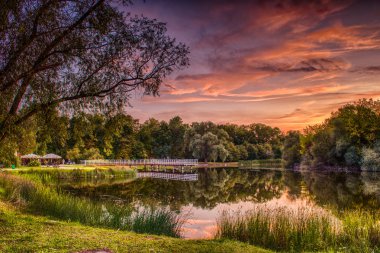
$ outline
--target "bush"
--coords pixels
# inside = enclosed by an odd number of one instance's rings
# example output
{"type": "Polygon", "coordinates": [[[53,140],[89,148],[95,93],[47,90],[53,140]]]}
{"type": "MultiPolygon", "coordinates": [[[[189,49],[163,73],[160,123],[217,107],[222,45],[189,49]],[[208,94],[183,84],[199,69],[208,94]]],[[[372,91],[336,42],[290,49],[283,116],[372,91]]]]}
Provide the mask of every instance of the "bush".
{"type": "Polygon", "coordinates": [[[356,148],[354,146],[350,146],[344,155],[344,157],[346,165],[351,166],[355,166],[359,165],[360,161],[360,157],[358,153],[356,148]]]}
{"type": "Polygon", "coordinates": [[[300,163],[301,159],[301,148],[300,137],[300,133],[296,131],[290,131],[285,137],[283,151],[282,150],[282,155],[283,163],[285,168],[293,168],[295,165],[300,163]]]}
{"type": "Polygon", "coordinates": [[[380,171],[380,153],[377,149],[365,148],[362,151],[362,155],[361,168],[362,170],[371,171],[380,171]]]}
{"type": "Polygon", "coordinates": [[[29,162],[28,165],[28,166],[33,167],[37,167],[41,166],[41,163],[37,160],[33,160],[29,162]]]}
{"type": "Polygon", "coordinates": [[[14,164],[18,165],[20,163],[15,155],[15,152],[14,152],[16,148],[10,141],[6,140],[5,141],[1,146],[0,144],[0,164],[3,164],[4,167],[11,167],[12,164],[14,164]]]}

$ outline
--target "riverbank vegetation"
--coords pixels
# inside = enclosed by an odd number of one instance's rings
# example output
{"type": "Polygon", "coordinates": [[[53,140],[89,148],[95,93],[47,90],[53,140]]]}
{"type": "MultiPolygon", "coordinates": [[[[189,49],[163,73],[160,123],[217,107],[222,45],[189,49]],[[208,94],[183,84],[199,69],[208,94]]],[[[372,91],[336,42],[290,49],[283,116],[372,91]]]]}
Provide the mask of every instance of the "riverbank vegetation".
{"type": "Polygon", "coordinates": [[[296,132],[289,132],[285,137],[285,144],[283,152],[283,158],[287,167],[292,167],[295,165],[307,168],[322,168],[322,167],[359,169],[367,171],[380,171],[380,101],[368,100],[363,99],[343,106],[333,113],[330,118],[326,119],[323,123],[305,128],[304,133],[296,132]]]}
{"type": "Polygon", "coordinates": [[[241,126],[230,124],[215,124],[211,122],[197,122],[190,124],[185,124],[180,117],[175,117],[167,122],[150,119],[142,123],[128,115],[120,114],[108,116],[97,114],[91,114],[79,113],[72,117],[61,115],[54,110],[47,113],[35,116],[27,127],[20,128],[20,133],[15,140],[7,145],[0,147],[0,162],[7,165],[16,163],[17,159],[14,155],[15,150],[22,154],[33,153],[41,154],[52,153],[58,154],[67,159],[78,162],[84,159],[136,159],[153,157],[158,158],[197,158],[201,161],[230,161],[277,158],[281,158],[281,146],[283,135],[279,129],[262,124],[254,124],[241,126]]]}
{"type": "Polygon", "coordinates": [[[249,243],[278,251],[293,252],[332,251],[357,252],[376,252],[380,251],[380,221],[378,212],[358,211],[359,210],[342,212],[338,218],[333,215],[321,209],[299,208],[295,210],[285,207],[270,208],[266,206],[258,206],[258,207],[245,213],[231,213],[227,211],[223,212],[218,221],[218,238],[231,239],[249,243]]]}
{"type": "Polygon", "coordinates": [[[110,167],[94,166],[96,167],[88,166],[84,166],[77,168],[77,166],[69,167],[66,166],[64,169],[50,168],[29,168],[21,169],[14,171],[18,174],[33,177],[37,177],[42,180],[46,179],[55,181],[60,180],[72,181],[75,180],[82,180],[99,179],[112,178],[117,179],[135,176],[135,170],[125,167],[110,167]]]}
{"type": "Polygon", "coordinates": [[[0,251],[6,253],[23,252],[80,252],[88,250],[98,250],[102,249],[105,251],[125,253],[156,252],[183,252],[196,253],[200,252],[209,253],[238,253],[242,252],[251,253],[260,253],[271,252],[247,244],[234,241],[224,240],[186,240],[162,236],[143,234],[138,234],[131,232],[85,226],[78,223],[58,221],[50,217],[38,216],[22,213],[17,208],[10,204],[0,200],[0,231],[1,235],[0,244],[0,251]]]}
{"type": "Polygon", "coordinates": [[[175,117],[167,122],[150,119],[142,123],[126,114],[107,115],[78,113],[71,117],[59,114],[56,109],[42,115],[35,115],[27,127],[20,126],[19,133],[15,135],[15,139],[0,147],[0,163],[7,165],[17,163],[17,158],[14,154],[15,150],[23,154],[33,152],[41,154],[50,153],[58,153],[66,159],[78,162],[82,159],[128,159],[153,157],[158,158],[197,158],[201,161],[216,162],[225,162],[251,160],[271,160],[282,158],[285,168],[319,168],[319,167],[360,169],[365,170],[378,170],[380,166],[380,102],[371,100],[361,100],[342,106],[321,124],[307,127],[303,132],[291,131],[284,135],[278,128],[260,124],[243,125],[225,124],[215,124],[211,122],[195,122],[191,124],[185,124],[180,117],[175,117]]]}
{"type": "Polygon", "coordinates": [[[42,184],[36,180],[27,179],[23,177],[1,172],[0,177],[0,184],[2,197],[11,202],[16,204],[30,212],[35,214],[44,215],[68,221],[76,221],[86,225],[111,228],[123,230],[134,231],[142,233],[161,234],[176,237],[180,237],[180,230],[182,222],[181,218],[169,210],[163,209],[152,209],[148,207],[140,210],[135,210],[127,203],[116,204],[114,203],[99,203],[65,194],[47,186],[42,184]]]}

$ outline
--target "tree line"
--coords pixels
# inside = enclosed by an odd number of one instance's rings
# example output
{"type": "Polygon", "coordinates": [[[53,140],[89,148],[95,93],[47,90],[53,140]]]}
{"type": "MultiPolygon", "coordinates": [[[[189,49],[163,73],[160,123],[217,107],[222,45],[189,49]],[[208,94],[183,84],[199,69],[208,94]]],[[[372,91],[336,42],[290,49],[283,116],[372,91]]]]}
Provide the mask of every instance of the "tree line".
{"type": "Polygon", "coordinates": [[[130,159],[153,158],[194,158],[208,162],[213,161],[228,162],[241,160],[274,159],[282,158],[285,168],[346,168],[368,170],[380,170],[380,100],[362,100],[347,104],[341,107],[322,123],[305,128],[303,132],[297,131],[290,131],[285,134],[279,128],[257,123],[247,125],[225,124],[216,124],[212,122],[195,122],[187,125],[179,116],[174,117],[168,121],[162,121],[152,118],[143,123],[129,115],[121,113],[111,114],[98,114],[79,112],[71,116],[64,115],[56,109],[47,108],[21,124],[14,126],[16,130],[0,148],[0,163],[7,165],[17,163],[16,150],[18,154],[25,154],[33,152],[38,154],[55,153],[68,160],[77,162],[86,159],[130,159]]]}
{"type": "Polygon", "coordinates": [[[15,162],[14,151],[23,154],[34,152],[38,154],[54,153],[60,155],[65,159],[77,162],[86,159],[131,159],[154,158],[196,158],[202,161],[234,161],[250,159],[258,159],[281,158],[283,135],[279,128],[275,128],[262,124],[241,125],[229,124],[217,124],[210,122],[195,122],[191,124],[185,124],[181,118],[177,116],[167,121],[159,121],[152,118],[142,123],[130,116],[122,113],[112,115],[79,113],[71,117],[59,114],[57,110],[49,110],[34,117],[27,121],[27,124],[18,126],[18,132],[8,141],[8,145],[0,147],[0,162],[8,164],[15,162]]]}
{"type": "Polygon", "coordinates": [[[349,168],[367,170],[375,170],[380,171],[380,100],[364,99],[352,103],[346,104],[340,108],[321,124],[307,127],[302,133],[298,131],[292,131],[288,132],[284,139],[283,158],[285,166],[289,168],[296,166],[318,168],[326,167],[339,168],[349,168]]]}

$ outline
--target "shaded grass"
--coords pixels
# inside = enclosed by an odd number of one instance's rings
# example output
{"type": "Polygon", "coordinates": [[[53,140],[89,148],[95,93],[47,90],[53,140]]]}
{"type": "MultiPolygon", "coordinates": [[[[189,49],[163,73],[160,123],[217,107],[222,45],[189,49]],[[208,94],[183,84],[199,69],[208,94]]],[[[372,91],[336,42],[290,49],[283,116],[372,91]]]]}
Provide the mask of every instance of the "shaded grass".
{"type": "Polygon", "coordinates": [[[118,205],[114,203],[105,203],[103,204],[61,193],[40,183],[29,180],[19,176],[1,173],[0,176],[0,184],[4,197],[13,203],[25,208],[30,212],[69,221],[76,221],[86,225],[113,228],[117,229],[134,231],[142,233],[148,233],[176,237],[180,237],[180,231],[183,221],[177,214],[165,209],[156,209],[148,208],[136,212],[130,205],[118,205]]]}
{"type": "Polygon", "coordinates": [[[134,170],[127,168],[104,168],[91,167],[87,168],[74,168],[66,169],[46,168],[18,170],[13,173],[38,178],[44,181],[60,180],[61,179],[71,181],[69,180],[87,179],[91,179],[98,178],[96,179],[115,178],[123,178],[135,176],[136,172],[134,170]]]}
{"type": "Polygon", "coordinates": [[[262,206],[245,213],[235,213],[223,212],[218,221],[218,227],[217,238],[232,239],[280,251],[292,252],[315,251],[329,251],[362,252],[380,252],[380,222],[378,214],[361,211],[347,211],[342,214],[342,218],[338,219],[331,214],[320,210],[318,211],[308,208],[300,208],[296,210],[288,208],[276,208],[271,210],[264,206],[262,206]]]}
{"type": "Polygon", "coordinates": [[[77,223],[56,221],[43,217],[21,214],[11,206],[0,201],[0,252],[24,253],[29,252],[76,252],[93,249],[108,249],[114,252],[127,253],[132,253],[147,252],[152,253],[180,252],[193,253],[197,252],[210,253],[239,253],[243,252],[248,253],[264,253],[269,251],[263,250],[247,244],[225,240],[186,240],[168,237],[143,234],[138,234],[130,232],[84,226],[77,223]]]}
{"type": "Polygon", "coordinates": [[[282,168],[282,159],[266,159],[262,160],[243,160],[239,161],[238,166],[241,168],[256,168],[260,167],[269,168],[282,168]]]}
{"type": "Polygon", "coordinates": [[[342,218],[343,231],[341,240],[343,245],[347,245],[351,247],[351,248],[360,249],[358,252],[380,252],[380,210],[376,213],[360,210],[354,211],[347,211],[343,213],[342,218]]]}

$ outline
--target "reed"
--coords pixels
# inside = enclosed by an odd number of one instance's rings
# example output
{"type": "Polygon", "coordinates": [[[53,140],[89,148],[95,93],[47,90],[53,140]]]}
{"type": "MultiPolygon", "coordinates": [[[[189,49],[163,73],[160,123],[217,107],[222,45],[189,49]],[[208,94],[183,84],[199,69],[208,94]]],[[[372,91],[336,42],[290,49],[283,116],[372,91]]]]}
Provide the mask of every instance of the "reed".
{"type": "Polygon", "coordinates": [[[316,251],[371,252],[380,252],[380,224],[379,213],[359,210],[342,212],[339,219],[330,213],[320,209],[313,209],[305,207],[294,209],[284,207],[270,208],[264,205],[256,208],[245,213],[231,213],[227,211],[223,211],[217,223],[218,228],[216,237],[226,239],[232,239],[279,251],[293,252],[316,251]]]}
{"type": "Polygon", "coordinates": [[[181,218],[169,210],[163,209],[146,208],[143,210],[135,210],[129,204],[118,205],[114,203],[103,203],[93,202],[87,199],[75,197],[55,190],[38,182],[33,182],[30,180],[19,176],[2,173],[0,175],[0,188],[2,188],[2,193],[3,197],[24,208],[30,212],[69,221],[73,221],[92,226],[113,228],[116,229],[133,231],[141,233],[146,233],[171,236],[174,237],[180,237],[180,231],[182,224],[181,218]]]}
{"type": "Polygon", "coordinates": [[[76,168],[72,169],[65,169],[47,168],[42,169],[32,169],[22,170],[18,171],[18,174],[26,176],[30,176],[44,180],[45,178],[49,179],[58,180],[62,179],[70,181],[70,180],[85,179],[91,179],[98,178],[96,179],[115,178],[122,178],[135,176],[135,170],[127,168],[101,168],[79,169],[76,168]]]}
{"type": "Polygon", "coordinates": [[[222,238],[234,239],[256,245],[258,245],[276,250],[295,251],[311,251],[328,248],[326,247],[334,242],[338,231],[338,221],[332,219],[322,212],[318,213],[314,213],[311,209],[305,208],[292,209],[281,207],[270,209],[266,206],[259,206],[245,213],[235,213],[223,212],[218,221],[218,230],[217,237],[222,238]]]}
{"type": "Polygon", "coordinates": [[[266,159],[264,160],[240,160],[238,164],[239,168],[261,168],[259,167],[266,168],[281,168],[282,166],[282,160],[280,159],[266,159]]]}
{"type": "Polygon", "coordinates": [[[343,212],[342,218],[343,228],[344,233],[342,235],[342,245],[348,245],[352,248],[358,249],[358,252],[380,252],[380,211],[371,211],[355,210],[353,211],[349,211],[343,212]]]}

